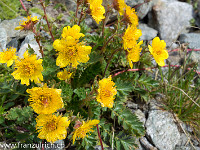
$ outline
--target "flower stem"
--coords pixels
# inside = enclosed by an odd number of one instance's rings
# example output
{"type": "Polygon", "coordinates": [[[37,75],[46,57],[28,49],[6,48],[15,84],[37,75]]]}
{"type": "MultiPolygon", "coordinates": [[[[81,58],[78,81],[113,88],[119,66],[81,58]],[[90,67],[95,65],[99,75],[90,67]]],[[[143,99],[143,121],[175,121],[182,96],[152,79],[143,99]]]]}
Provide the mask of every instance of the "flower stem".
{"type": "Polygon", "coordinates": [[[105,77],[105,75],[111,60],[114,55],[117,51],[121,50],[121,48],[120,48],[116,50],[115,50],[110,57],[107,64],[104,72],[103,77],[105,77]]]}
{"type": "Polygon", "coordinates": [[[101,149],[104,150],[102,141],[99,129],[98,124],[96,124],[98,135],[100,141],[101,147],[101,149]]]}
{"type": "Polygon", "coordinates": [[[54,37],[51,31],[51,27],[48,21],[46,11],[44,4],[42,0],[40,0],[40,2],[43,8],[44,13],[44,17],[47,23],[49,31],[53,41],[55,41],[54,37]]]}
{"type": "Polygon", "coordinates": [[[38,39],[38,35],[35,30],[35,28],[32,29],[34,30],[32,30],[35,35],[36,42],[38,43],[40,50],[39,50],[42,56],[42,59],[44,57],[44,53],[41,45],[40,44],[40,40],[38,39]]]}
{"type": "Polygon", "coordinates": [[[162,82],[164,81],[163,74],[163,73],[160,66],[158,66],[161,76],[162,82]]]}
{"type": "Polygon", "coordinates": [[[29,15],[27,10],[25,6],[22,1],[23,0],[19,0],[24,10],[26,11],[27,15],[29,15]]]}
{"type": "Polygon", "coordinates": [[[79,27],[83,16],[83,8],[82,6],[80,17],[78,23],[78,25],[79,27]]]}
{"type": "MultiPolygon", "coordinates": [[[[145,70],[149,70],[157,68],[158,67],[150,67],[152,68],[148,68],[134,69],[129,69],[118,72],[111,76],[114,77],[122,73],[129,71],[133,72],[138,71],[145,70]]],[[[176,67],[177,68],[182,66],[180,65],[170,65],[172,67],[176,67]]],[[[193,71],[200,75],[200,72],[199,72],[195,70],[193,71]]],[[[165,65],[166,66],[161,66],[164,67],[169,67],[169,65],[165,65]]],[[[187,70],[191,70],[191,68],[187,68],[187,70]]]]}
{"type": "MultiPolygon", "coordinates": [[[[200,51],[200,49],[187,49],[187,52],[192,51],[200,51]]],[[[172,50],[167,51],[170,52],[180,51],[180,49],[174,49],[172,50]]]]}

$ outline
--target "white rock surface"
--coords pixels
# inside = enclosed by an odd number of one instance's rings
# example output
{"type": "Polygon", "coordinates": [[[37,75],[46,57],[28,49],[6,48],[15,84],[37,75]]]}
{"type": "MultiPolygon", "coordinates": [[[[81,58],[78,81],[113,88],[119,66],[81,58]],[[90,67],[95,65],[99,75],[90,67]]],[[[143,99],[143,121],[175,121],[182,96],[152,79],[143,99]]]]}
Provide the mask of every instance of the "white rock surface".
{"type": "Polygon", "coordinates": [[[26,50],[27,50],[28,46],[29,44],[30,46],[30,47],[34,49],[35,53],[39,59],[40,58],[42,57],[42,56],[40,52],[39,51],[40,48],[39,47],[34,37],[34,34],[30,34],[28,35],[27,35],[25,39],[22,43],[20,48],[18,54],[19,57],[23,58],[23,55],[26,50]]]}
{"type": "Polygon", "coordinates": [[[7,38],[7,34],[5,29],[3,27],[2,29],[0,25],[0,52],[2,52],[4,48],[5,50],[6,48],[7,38]]]}
{"type": "MultiPolygon", "coordinates": [[[[175,147],[178,142],[179,142],[180,138],[180,134],[177,128],[177,126],[174,122],[172,114],[169,113],[169,112],[158,109],[151,109],[149,113],[149,115],[145,125],[146,127],[146,133],[150,138],[156,147],[161,150],[174,150],[175,147]]],[[[157,107],[152,107],[155,108],[157,107]]]]}
{"type": "Polygon", "coordinates": [[[186,28],[190,27],[190,20],[194,17],[192,16],[193,12],[192,13],[193,9],[192,5],[189,4],[184,2],[173,1],[159,0],[157,4],[153,6],[152,14],[149,14],[149,20],[150,20],[149,24],[159,31],[159,36],[160,34],[161,39],[165,40],[165,41],[167,44],[169,46],[176,40],[181,33],[187,33],[188,31],[188,29],[186,28]]]}

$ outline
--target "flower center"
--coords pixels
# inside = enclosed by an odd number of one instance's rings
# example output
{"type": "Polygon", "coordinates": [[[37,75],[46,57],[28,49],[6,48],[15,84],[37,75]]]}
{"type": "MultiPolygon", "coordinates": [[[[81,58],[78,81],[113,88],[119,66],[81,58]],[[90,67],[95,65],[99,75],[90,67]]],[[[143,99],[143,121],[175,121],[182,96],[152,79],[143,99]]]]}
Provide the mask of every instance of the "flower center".
{"type": "Polygon", "coordinates": [[[113,95],[111,91],[109,90],[104,90],[102,93],[103,96],[105,97],[109,97],[113,95]]]}
{"type": "Polygon", "coordinates": [[[45,106],[49,105],[48,104],[48,97],[41,95],[39,99],[40,99],[41,103],[45,106]]]}
{"type": "Polygon", "coordinates": [[[49,131],[53,131],[57,129],[57,125],[55,119],[53,119],[47,123],[46,126],[49,131]]]}

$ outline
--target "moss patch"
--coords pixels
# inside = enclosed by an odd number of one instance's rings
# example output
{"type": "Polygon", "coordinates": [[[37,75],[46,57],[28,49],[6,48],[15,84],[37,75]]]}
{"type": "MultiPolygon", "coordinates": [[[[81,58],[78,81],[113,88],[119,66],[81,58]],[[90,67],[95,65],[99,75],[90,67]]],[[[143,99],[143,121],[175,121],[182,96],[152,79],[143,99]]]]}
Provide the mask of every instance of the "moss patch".
{"type": "Polygon", "coordinates": [[[14,0],[0,0],[0,19],[5,20],[13,19],[20,15],[19,11],[21,7],[21,5],[19,1],[17,0],[12,1],[14,0]]]}

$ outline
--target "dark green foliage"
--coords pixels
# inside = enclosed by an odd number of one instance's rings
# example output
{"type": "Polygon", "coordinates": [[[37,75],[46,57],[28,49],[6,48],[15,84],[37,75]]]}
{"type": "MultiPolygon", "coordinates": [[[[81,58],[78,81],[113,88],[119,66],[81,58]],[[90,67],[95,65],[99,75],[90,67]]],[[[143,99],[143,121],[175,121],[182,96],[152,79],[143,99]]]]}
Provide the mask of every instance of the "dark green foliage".
{"type": "Polygon", "coordinates": [[[143,126],[141,122],[139,120],[131,111],[121,104],[117,103],[115,103],[114,108],[112,110],[111,117],[114,119],[116,116],[118,120],[118,123],[122,125],[124,129],[128,131],[128,132],[137,136],[141,136],[144,135],[145,131],[143,126]]]}
{"type": "Polygon", "coordinates": [[[135,73],[135,74],[133,82],[134,88],[134,92],[140,96],[143,100],[148,101],[151,95],[153,95],[155,92],[155,88],[159,86],[159,82],[144,74],[143,73],[140,77],[139,73],[135,73]]]}
{"type": "Polygon", "coordinates": [[[123,79],[122,81],[119,77],[115,82],[116,88],[118,93],[116,94],[120,97],[121,97],[129,95],[129,93],[133,91],[134,88],[132,83],[130,82],[123,82],[123,79]]]}
{"type": "Polygon", "coordinates": [[[98,63],[95,63],[86,68],[83,72],[78,72],[78,69],[74,77],[72,84],[73,88],[78,87],[80,87],[86,84],[87,83],[92,83],[92,82],[97,75],[101,73],[102,67],[101,69],[102,65],[101,62],[96,62],[98,63]]]}
{"type": "Polygon", "coordinates": [[[6,115],[6,119],[16,121],[17,124],[23,124],[29,122],[27,121],[31,121],[30,120],[33,115],[33,111],[32,108],[28,106],[29,107],[20,108],[18,107],[12,108],[8,111],[6,115]]]}
{"type": "Polygon", "coordinates": [[[72,98],[73,92],[73,88],[72,90],[71,85],[63,81],[61,81],[61,83],[59,85],[59,89],[62,89],[62,97],[64,100],[64,102],[70,103],[72,98]]]}

